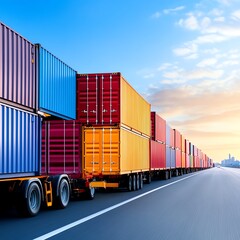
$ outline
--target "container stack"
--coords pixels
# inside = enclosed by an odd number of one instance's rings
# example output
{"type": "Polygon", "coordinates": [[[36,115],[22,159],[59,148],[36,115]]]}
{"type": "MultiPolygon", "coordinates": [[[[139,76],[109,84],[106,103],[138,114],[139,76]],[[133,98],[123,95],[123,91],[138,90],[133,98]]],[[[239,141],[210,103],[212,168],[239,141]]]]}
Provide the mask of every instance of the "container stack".
{"type": "Polygon", "coordinates": [[[40,157],[40,150],[39,146],[40,140],[40,127],[41,119],[36,113],[36,82],[35,71],[36,67],[35,60],[35,46],[27,40],[0,22],[0,108],[0,146],[1,152],[0,161],[0,177],[3,178],[27,176],[32,176],[39,174],[40,168],[39,155],[40,157]]]}
{"type": "Polygon", "coordinates": [[[151,121],[152,131],[151,144],[150,142],[151,148],[151,156],[150,161],[151,171],[161,170],[166,169],[166,121],[159,116],[156,112],[151,112],[151,121]]]}
{"type": "Polygon", "coordinates": [[[68,106],[68,103],[75,103],[76,81],[76,72],[65,65],[58,59],[38,45],[33,44],[17,33],[2,23],[0,23],[0,109],[0,131],[1,139],[0,146],[1,150],[0,174],[1,178],[29,176],[33,176],[41,174],[41,117],[46,115],[52,118],[73,119],[76,117],[76,106],[68,106]]]}
{"type": "Polygon", "coordinates": [[[129,84],[122,76],[121,73],[98,73],[94,74],[77,74],[77,107],[78,111],[77,116],[79,121],[84,125],[83,130],[83,156],[84,174],[87,176],[92,175],[97,177],[104,176],[113,176],[149,171],[149,156],[150,120],[150,104],[145,101],[129,84]]]}

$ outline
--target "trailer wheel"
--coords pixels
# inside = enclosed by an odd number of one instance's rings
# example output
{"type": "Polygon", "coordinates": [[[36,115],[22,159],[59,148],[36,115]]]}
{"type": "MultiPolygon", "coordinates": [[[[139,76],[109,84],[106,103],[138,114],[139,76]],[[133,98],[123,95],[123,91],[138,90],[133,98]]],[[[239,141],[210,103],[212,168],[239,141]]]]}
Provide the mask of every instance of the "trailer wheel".
{"type": "Polygon", "coordinates": [[[164,174],[164,180],[170,179],[169,178],[169,171],[165,171],[164,174]]]}
{"type": "Polygon", "coordinates": [[[69,203],[70,195],[70,189],[68,181],[64,178],[63,178],[60,183],[59,186],[59,196],[56,197],[56,207],[60,209],[62,209],[66,207],[67,207],[68,203],[69,203]]]}
{"type": "Polygon", "coordinates": [[[139,174],[137,174],[136,177],[136,190],[139,190],[140,186],[139,179],[139,174]]]}
{"type": "Polygon", "coordinates": [[[139,174],[139,189],[142,189],[143,187],[143,178],[142,174],[139,174]]]}
{"type": "Polygon", "coordinates": [[[24,198],[22,206],[22,213],[26,216],[33,216],[37,215],[40,209],[41,205],[41,192],[39,186],[36,182],[32,182],[28,187],[27,191],[27,195],[26,198],[24,198]]]}
{"type": "Polygon", "coordinates": [[[147,172],[146,179],[146,183],[149,184],[151,183],[151,176],[150,171],[148,174],[147,172]]]}
{"type": "Polygon", "coordinates": [[[134,173],[132,183],[132,191],[135,191],[136,189],[136,176],[134,173]]]}
{"type": "Polygon", "coordinates": [[[86,196],[88,200],[93,200],[95,196],[95,188],[91,187],[90,187],[86,189],[86,196]]]}
{"type": "Polygon", "coordinates": [[[128,191],[132,191],[132,177],[130,174],[128,177],[128,187],[127,185],[128,191]]]}

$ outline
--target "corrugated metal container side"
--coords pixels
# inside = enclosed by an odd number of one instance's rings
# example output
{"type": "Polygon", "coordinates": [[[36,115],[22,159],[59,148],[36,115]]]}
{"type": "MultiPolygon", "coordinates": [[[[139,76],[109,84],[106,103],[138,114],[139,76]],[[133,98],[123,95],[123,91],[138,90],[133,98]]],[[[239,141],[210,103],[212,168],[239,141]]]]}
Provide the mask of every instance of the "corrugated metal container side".
{"type": "Polygon", "coordinates": [[[119,124],[123,124],[148,136],[151,136],[150,104],[139,95],[122,76],[121,73],[97,73],[93,74],[77,74],[77,119],[84,124],[91,125],[106,125],[106,126],[119,124]]]}
{"type": "Polygon", "coordinates": [[[164,144],[151,140],[151,153],[150,164],[150,168],[151,170],[164,169],[166,168],[166,148],[165,144],[164,144]]]}
{"type": "Polygon", "coordinates": [[[190,154],[189,149],[189,141],[187,140],[185,140],[185,153],[189,155],[190,154]]]}
{"type": "Polygon", "coordinates": [[[193,156],[193,145],[190,141],[189,144],[189,154],[193,156]]]}
{"type": "Polygon", "coordinates": [[[193,168],[194,166],[194,162],[193,164],[194,160],[193,162],[193,156],[191,155],[189,155],[190,168],[193,168]]]}
{"type": "Polygon", "coordinates": [[[173,128],[174,134],[174,148],[176,149],[180,149],[181,151],[182,147],[182,136],[178,130],[174,129],[173,128]]]}
{"type": "Polygon", "coordinates": [[[149,169],[150,156],[149,147],[149,139],[130,131],[123,128],[110,126],[102,126],[100,127],[83,127],[83,151],[84,171],[86,176],[91,175],[95,176],[110,175],[120,175],[129,173],[133,172],[148,171],[149,169]]]}
{"type": "Polygon", "coordinates": [[[176,168],[181,168],[182,166],[182,154],[181,150],[177,149],[175,149],[176,159],[176,168]]]}
{"type": "Polygon", "coordinates": [[[194,144],[193,147],[193,156],[198,156],[198,149],[194,144]]]}
{"type": "Polygon", "coordinates": [[[166,143],[166,121],[159,116],[156,112],[151,112],[151,122],[152,136],[152,140],[157,141],[159,141],[163,143],[166,143]]]}
{"type": "Polygon", "coordinates": [[[166,145],[172,147],[173,149],[174,145],[174,132],[172,128],[171,129],[170,125],[166,124],[166,145]]]}
{"type": "Polygon", "coordinates": [[[186,153],[182,152],[182,168],[186,168],[186,153]]]}
{"type": "Polygon", "coordinates": [[[35,49],[34,45],[24,38],[0,22],[0,99],[7,101],[7,103],[13,105],[17,104],[19,108],[28,108],[31,110],[36,108],[36,89],[35,66],[35,49]]]}
{"type": "Polygon", "coordinates": [[[37,44],[36,46],[37,56],[37,74],[39,86],[38,99],[38,110],[45,113],[67,120],[76,119],[76,71],[67,65],[57,58],[52,54],[37,44]]]}
{"type": "Polygon", "coordinates": [[[82,172],[81,151],[81,124],[73,120],[67,120],[69,121],[61,120],[57,120],[53,121],[47,121],[43,122],[42,129],[42,173],[52,175],[62,174],[64,173],[68,174],[72,178],[80,177],[82,172]]]}
{"type": "Polygon", "coordinates": [[[40,158],[40,152],[41,118],[34,114],[4,105],[0,104],[0,150],[0,178],[16,177],[27,176],[33,176],[39,174],[40,166],[41,163],[40,158]]]}
{"type": "Polygon", "coordinates": [[[176,150],[172,148],[170,149],[171,151],[171,168],[174,168],[172,169],[176,168],[176,150]]]}
{"type": "Polygon", "coordinates": [[[182,136],[181,141],[181,148],[182,152],[186,153],[186,140],[184,136],[182,136]]]}
{"type": "Polygon", "coordinates": [[[167,146],[166,147],[166,168],[169,169],[171,168],[171,148],[167,146]]]}
{"type": "Polygon", "coordinates": [[[186,168],[190,168],[190,158],[189,154],[186,154],[186,162],[185,166],[186,168]]]}

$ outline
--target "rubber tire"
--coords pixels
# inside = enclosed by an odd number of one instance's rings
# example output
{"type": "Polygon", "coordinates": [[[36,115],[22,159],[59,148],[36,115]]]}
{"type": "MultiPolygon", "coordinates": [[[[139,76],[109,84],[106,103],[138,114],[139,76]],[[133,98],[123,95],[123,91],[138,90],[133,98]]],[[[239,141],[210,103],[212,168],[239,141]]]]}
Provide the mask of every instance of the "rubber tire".
{"type": "Polygon", "coordinates": [[[29,186],[27,190],[27,198],[24,198],[22,206],[22,212],[24,216],[31,217],[35,216],[39,213],[41,205],[41,193],[39,185],[35,182],[32,182],[29,186]]]}
{"type": "Polygon", "coordinates": [[[140,189],[140,185],[139,180],[140,178],[138,173],[136,176],[136,190],[139,190],[140,189]]]}
{"type": "Polygon", "coordinates": [[[134,174],[132,178],[132,191],[136,191],[136,175],[134,174]]]}
{"type": "Polygon", "coordinates": [[[86,198],[89,200],[93,200],[95,197],[95,188],[90,187],[86,189],[86,198]]]}
{"type": "Polygon", "coordinates": [[[151,178],[151,174],[149,173],[147,173],[147,177],[146,182],[148,184],[150,184],[152,179],[151,178]]]}
{"type": "Polygon", "coordinates": [[[128,191],[132,191],[132,177],[130,174],[128,177],[128,181],[127,181],[128,183],[127,187],[128,191]]]}
{"type": "Polygon", "coordinates": [[[139,189],[142,189],[143,187],[143,175],[141,174],[139,174],[139,189]]]}
{"type": "Polygon", "coordinates": [[[59,190],[59,196],[56,197],[56,206],[58,209],[62,209],[66,208],[69,202],[70,198],[70,187],[68,181],[64,178],[63,178],[60,183],[59,186],[58,192],[59,190]]]}

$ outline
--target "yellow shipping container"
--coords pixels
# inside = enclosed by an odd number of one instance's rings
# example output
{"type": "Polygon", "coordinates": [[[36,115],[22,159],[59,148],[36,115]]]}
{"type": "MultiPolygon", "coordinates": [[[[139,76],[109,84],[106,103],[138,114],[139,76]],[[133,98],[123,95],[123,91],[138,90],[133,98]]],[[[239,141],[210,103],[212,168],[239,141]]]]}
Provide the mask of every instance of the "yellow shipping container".
{"type": "Polygon", "coordinates": [[[83,127],[83,169],[85,176],[94,176],[119,175],[132,173],[136,172],[140,172],[149,171],[149,138],[138,134],[123,127],[118,127],[103,126],[99,127],[83,127]]]}
{"type": "Polygon", "coordinates": [[[121,103],[120,105],[121,109],[121,123],[125,125],[149,136],[151,135],[151,107],[149,103],[140,95],[137,92],[122,76],[121,79],[121,97],[120,95],[121,103]]]}

